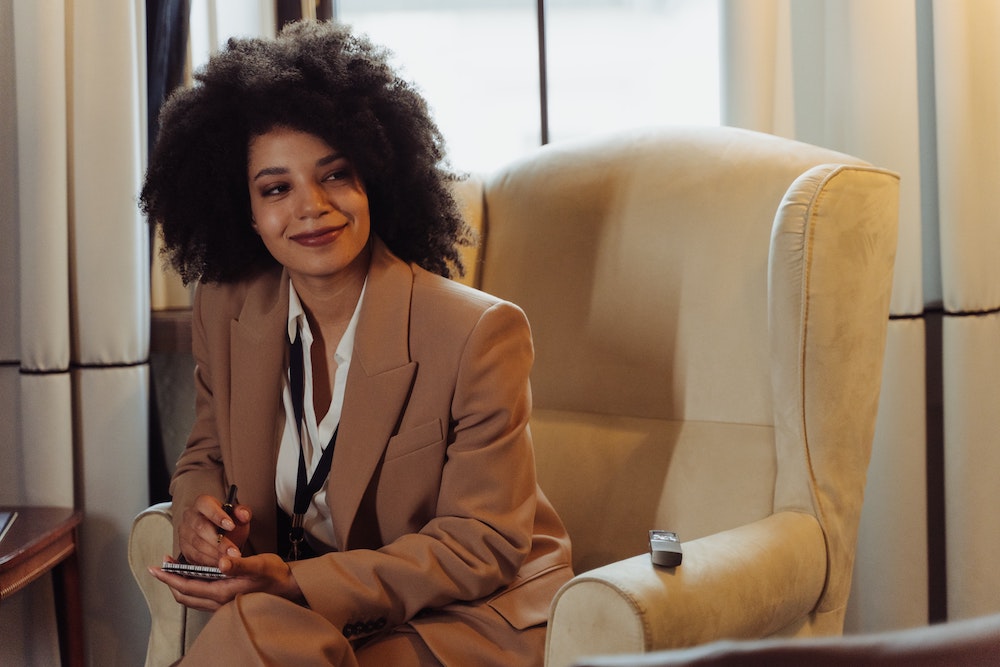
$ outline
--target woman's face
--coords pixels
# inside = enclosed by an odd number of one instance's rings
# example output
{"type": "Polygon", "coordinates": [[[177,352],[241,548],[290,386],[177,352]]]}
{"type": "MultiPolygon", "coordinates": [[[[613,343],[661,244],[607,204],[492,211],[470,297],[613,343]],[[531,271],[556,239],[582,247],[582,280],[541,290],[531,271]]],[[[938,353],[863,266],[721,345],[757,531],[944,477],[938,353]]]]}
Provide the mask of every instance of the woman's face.
{"type": "Polygon", "coordinates": [[[278,127],[251,139],[248,150],[248,178],[253,226],[272,256],[288,270],[293,279],[325,278],[336,277],[356,260],[360,261],[370,236],[370,222],[368,200],[364,187],[350,162],[334,148],[315,135],[287,128],[278,127]]]}

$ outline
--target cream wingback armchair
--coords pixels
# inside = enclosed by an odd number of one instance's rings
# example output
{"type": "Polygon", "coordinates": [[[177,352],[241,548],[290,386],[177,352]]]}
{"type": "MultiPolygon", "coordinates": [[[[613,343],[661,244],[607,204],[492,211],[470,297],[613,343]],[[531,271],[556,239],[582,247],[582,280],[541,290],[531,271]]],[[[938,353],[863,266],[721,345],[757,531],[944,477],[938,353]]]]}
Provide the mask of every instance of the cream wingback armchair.
{"type": "MultiPolygon", "coordinates": [[[[657,128],[549,146],[458,190],[471,223],[480,229],[483,244],[469,256],[469,282],[523,306],[532,325],[536,350],[532,428],[541,485],[558,509],[572,535],[577,576],[559,592],[551,607],[546,665],[564,667],[584,655],[635,652],[694,645],[720,639],[841,633],[879,394],[898,219],[898,178],[845,154],[733,128],[657,128]],[[684,564],[671,570],[654,567],[648,555],[649,529],[675,530],[684,543],[684,564]]],[[[169,506],[156,506],[138,516],[130,545],[130,561],[152,610],[149,664],[166,664],[178,657],[203,620],[186,612],[143,570],[170,549],[169,506]]]]}

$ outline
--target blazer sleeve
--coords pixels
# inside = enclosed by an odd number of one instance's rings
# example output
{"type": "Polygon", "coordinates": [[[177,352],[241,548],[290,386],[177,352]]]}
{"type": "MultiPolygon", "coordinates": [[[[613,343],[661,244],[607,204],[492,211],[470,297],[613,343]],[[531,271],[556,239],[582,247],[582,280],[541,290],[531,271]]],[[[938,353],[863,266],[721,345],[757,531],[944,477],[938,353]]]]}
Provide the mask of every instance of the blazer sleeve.
{"type": "Polygon", "coordinates": [[[339,627],[362,620],[374,627],[394,626],[408,621],[423,610],[482,598],[511,582],[530,551],[537,498],[534,460],[528,424],[531,408],[529,374],[534,358],[529,326],[521,309],[502,301],[484,309],[461,348],[451,401],[446,453],[434,515],[418,532],[404,535],[379,549],[338,552],[291,564],[292,571],[310,607],[339,627]]]}

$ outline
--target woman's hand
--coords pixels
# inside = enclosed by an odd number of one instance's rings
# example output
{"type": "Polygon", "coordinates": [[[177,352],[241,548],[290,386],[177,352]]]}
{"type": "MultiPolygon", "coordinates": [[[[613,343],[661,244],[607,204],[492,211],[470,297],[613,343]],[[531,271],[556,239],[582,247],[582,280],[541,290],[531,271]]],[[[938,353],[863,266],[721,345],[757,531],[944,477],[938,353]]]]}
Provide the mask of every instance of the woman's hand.
{"type": "Polygon", "coordinates": [[[275,554],[261,554],[244,558],[225,556],[218,560],[218,566],[228,578],[213,580],[189,578],[165,572],[160,568],[152,567],[148,570],[153,576],[170,587],[175,600],[188,607],[212,612],[241,594],[256,592],[264,592],[280,596],[301,604],[305,600],[287,563],[275,554]]]}
{"type": "Polygon", "coordinates": [[[186,560],[193,564],[217,566],[223,556],[241,557],[243,547],[248,537],[252,515],[248,507],[241,505],[234,506],[232,518],[224,511],[220,500],[208,495],[200,495],[194,504],[184,510],[178,533],[180,550],[186,560]]]}

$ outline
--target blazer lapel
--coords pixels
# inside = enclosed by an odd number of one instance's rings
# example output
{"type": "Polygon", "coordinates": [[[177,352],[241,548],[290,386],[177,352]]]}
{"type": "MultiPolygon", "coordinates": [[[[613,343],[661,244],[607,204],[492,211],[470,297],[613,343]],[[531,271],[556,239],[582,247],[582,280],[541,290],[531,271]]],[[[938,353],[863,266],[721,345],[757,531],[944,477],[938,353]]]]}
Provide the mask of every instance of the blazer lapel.
{"type": "Polygon", "coordinates": [[[327,497],[330,504],[335,534],[341,549],[349,548],[348,535],[364,494],[386,448],[397,427],[414,379],[416,368],[409,355],[409,316],[413,277],[411,267],[391,255],[378,238],[373,241],[373,257],[355,341],[355,349],[349,372],[339,433],[334,453],[327,497]]]}
{"type": "Polygon", "coordinates": [[[275,474],[277,455],[284,419],[281,409],[282,374],[286,364],[287,345],[288,273],[275,271],[254,282],[238,319],[231,322],[231,447],[239,455],[231,456],[233,477],[229,482],[238,484],[240,501],[255,508],[254,524],[265,528],[255,532],[254,550],[260,552],[276,550],[275,531],[266,527],[276,525],[275,474]]]}

